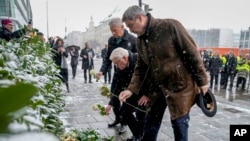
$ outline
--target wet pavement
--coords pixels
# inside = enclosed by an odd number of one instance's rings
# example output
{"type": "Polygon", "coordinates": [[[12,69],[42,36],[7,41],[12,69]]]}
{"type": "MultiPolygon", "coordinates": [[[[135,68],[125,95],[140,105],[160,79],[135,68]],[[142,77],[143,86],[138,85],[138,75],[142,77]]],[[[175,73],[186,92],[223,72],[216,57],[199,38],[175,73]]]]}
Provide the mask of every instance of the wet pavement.
{"type": "MultiPolygon", "coordinates": [[[[64,122],[66,128],[72,128],[85,129],[89,128],[94,129],[100,133],[103,137],[114,136],[114,141],[123,141],[127,138],[131,136],[131,132],[129,130],[125,133],[121,135],[118,135],[119,124],[116,128],[108,128],[107,124],[112,122],[114,120],[114,116],[112,112],[109,116],[101,116],[98,112],[93,110],[92,106],[96,104],[107,105],[109,99],[101,95],[99,89],[102,83],[93,81],[93,83],[84,83],[83,76],[83,72],[81,69],[81,62],[79,62],[77,73],[77,77],[73,80],[72,77],[71,68],[69,68],[69,77],[70,93],[66,92],[65,86],[63,86],[63,90],[65,91],[66,95],[65,99],[66,103],[64,110],[60,116],[64,122]]],[[[202,112],[198,106],[194,105],[190,112],[189,133],[189,137],[188,137],[190,141],[209,141],[213,140],[218,141],[229,141],[229,126],[235,124],[250,124],[250,91],[242,93],[237,91],[235,86],[232,91],[227,90],[223,89],[213,88],[212,90],[214,93],[217,101],[218,109],[217,114],[213,117],[206,117],[202,112]]],[[[157,141],[174,141],[173,132],[169,116],[168,110],[166,110],[158,136],[157,141]]],[[[102,61],[101,59],[95,59],[95,67],[96,73],[100,68],[102,61]]],[[[107,88],[111,87],[108,83],[107,88]]]]}

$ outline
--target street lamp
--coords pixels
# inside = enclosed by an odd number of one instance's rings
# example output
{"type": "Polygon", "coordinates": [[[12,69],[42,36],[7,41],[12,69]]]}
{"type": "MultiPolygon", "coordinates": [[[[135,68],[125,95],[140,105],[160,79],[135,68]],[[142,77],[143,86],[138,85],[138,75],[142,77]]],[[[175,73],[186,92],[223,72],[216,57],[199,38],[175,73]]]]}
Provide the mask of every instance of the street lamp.
{"type": "Polygon", "coordinates": [[[49,27],[48,14],[48,0],[46,0],[46,13],[47,27],[47,40],[49,37],[49,27]]]}
{"type": "Polygon", "coordinates": [[[142,0],[139,0],[139,7],[142,7],[142,0]]]}
{"type": "Polygon", "coordinates": [[[148,7],[150,6],[147,4],[145,4],[144,7],[144,11],[147,12],[154,10],[153,9],[148,7]]]}

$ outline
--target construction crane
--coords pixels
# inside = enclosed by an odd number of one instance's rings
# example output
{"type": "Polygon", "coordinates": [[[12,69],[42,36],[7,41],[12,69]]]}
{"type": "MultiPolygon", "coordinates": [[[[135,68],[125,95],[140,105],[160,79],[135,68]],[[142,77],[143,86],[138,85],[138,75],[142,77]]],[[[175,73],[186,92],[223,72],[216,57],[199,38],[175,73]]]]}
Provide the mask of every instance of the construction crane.
{"type": "Polygon", "coordinates": [[[111,18],[113,15],[114,14],[120,11],[120,9],[118,9],[117,5],[114,10],[106,17],[101,21],[99,22],[102,23],[107,20],[111,18]]]}

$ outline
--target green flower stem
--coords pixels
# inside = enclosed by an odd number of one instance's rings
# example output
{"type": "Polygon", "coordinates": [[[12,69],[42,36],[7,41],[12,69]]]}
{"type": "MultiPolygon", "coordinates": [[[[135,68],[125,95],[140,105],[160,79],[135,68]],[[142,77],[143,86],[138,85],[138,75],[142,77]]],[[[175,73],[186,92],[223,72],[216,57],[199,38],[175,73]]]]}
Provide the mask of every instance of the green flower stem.
{"type": "MultiPolygon", "coordinates": [[[[147,113],[147,111],[141,109],[127,102],[123,102],[134,108],[142,112],[147,113]]],[[[120,98],[116,95],[112,94],[111,95],[119,99],[120,98]]]]}

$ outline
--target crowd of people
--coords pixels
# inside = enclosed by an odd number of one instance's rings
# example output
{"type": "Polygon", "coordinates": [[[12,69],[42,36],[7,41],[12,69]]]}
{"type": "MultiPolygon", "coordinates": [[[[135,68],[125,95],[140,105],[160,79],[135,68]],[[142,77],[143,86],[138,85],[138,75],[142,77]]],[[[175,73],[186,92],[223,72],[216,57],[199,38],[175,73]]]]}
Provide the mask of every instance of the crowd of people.
{"type": "MultiPolygon", "coordinates": [[[[107,125],[110,129],[120,124],[119,134],[126,132],[128,126],[133,135],[132,137],[127,139],[127,141],[156,141],[159,130],[167,107],[170,114],[171,123],[173,130],[174,137],[176,141],[188,141],[188,130],[190,117],[189,113],[192,107],[196,102],[196,96],[200,93],[206,94],[209,88],[217,87],[220,81],[222,88],[226,89],[228,84],[228,77],[230,81],[229,89],[232,89],[235,76],[237,75],[237,88],[241,86],[240,90],[245,90],[246,81],[250,68],[249,54],[234,56],[233,51],[220,57],[219,52],[215,51],[211,54],[204,52],[199,52],[194,41],[182,24],[178,20],[172,19],[160,19],[153,17],[150,13],[146,13],[140,6],[131,6],[126,9],[121,18],[113,18],[109,20],[109,25],[112,35],[108,40],[101,52],[102,60],[102,64],[100,70],[94,75],[98,79],[104,78],[105,83],[110,83],[111,97],[105,109],[107,116],[113,110],[116,119],[107,125]],[[131,32],[137,35],[136,37],[127,31],[125,24],[131,32]],[[210,85],[208,80],[207,71],[210,73],[210,85]],[[218,80],[218,74],[221,74],[221,81],[218,80]],[[113,67],[113,75],[110,74],[113,67]]],[[[92,79],[91,70],[94,69],[94,61],[95,53],[89,42],[85,42],[85,46],[81,50],[76,47],[65,47],[64,40],[59,37],[49,37],[48,42],[52,50],[54,60],[60,71],[58,75],[65,84],[68,92],[70,92],[68,81],[69,72],[66,59],[71,55],[72,79],[77,78],[77,68],[79,59],[82,60],[83,79],[85,83],[93,83],[92,79]]],[[[0,32],[0,38],[7,41],[23,36],[33,29],[32,25],[28,24],[26,28],[13,32],[13,25],[12,21],[4,18],[0,32]]],[[[43,37],[43,33],[38,34],[43,37]]]]}
{"type": "Polygon", "coordinates": [[[210,78],[210,88],[215,88],[232,90],[233,86],[234,88],[234,82],[236,78],[236,87],[238,91],[245,92],[248,88],[248,86],[246,86],[246,81],[248,80],[250,69],[250,58],[249,53],[242,54],[241,51],[237,57],[234,53],[232,49],[220,56],[220,52],[216,50],[209,52],[205,50],[204,50],[200,52],[200,53],[207,71],[209,72],[210,78]],[[219,79],[219,75],[221,75],[220,80],[219,79]],[[219,85],[219,81],[220,83],[220,87],[218,87],[219,85]]]}

